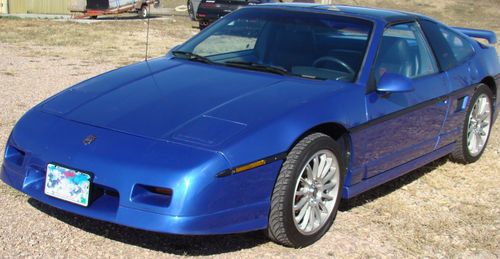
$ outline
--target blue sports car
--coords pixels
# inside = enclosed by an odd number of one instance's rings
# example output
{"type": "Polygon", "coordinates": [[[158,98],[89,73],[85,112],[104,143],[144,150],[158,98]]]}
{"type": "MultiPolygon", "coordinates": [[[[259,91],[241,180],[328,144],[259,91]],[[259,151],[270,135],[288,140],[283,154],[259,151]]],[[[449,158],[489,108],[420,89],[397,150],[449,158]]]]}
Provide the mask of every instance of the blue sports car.
{"type": "Polygon", "coordinates": [[[142,229],[167,233],[197,235],[234,233],[265,229],[270,239],[286,246],[301,247],[311,244],[323,236],[333,223],[341,199],[350,198],[444,156],[465,164],[478,160],[484,151],[497,114],[500,65],[495,48],[488,44],[496,43],[496,35],[490,31],[449,27],[429,17],[405,12],[346,6],[329,6],[313,4],[270,4],[243,8],[226,16],[163,57],[121,68],[82,82],[48,99],[27,112],[15,126],[7,144],[0,178],[7,184],[46,204],[84,216],[142,229]]]}

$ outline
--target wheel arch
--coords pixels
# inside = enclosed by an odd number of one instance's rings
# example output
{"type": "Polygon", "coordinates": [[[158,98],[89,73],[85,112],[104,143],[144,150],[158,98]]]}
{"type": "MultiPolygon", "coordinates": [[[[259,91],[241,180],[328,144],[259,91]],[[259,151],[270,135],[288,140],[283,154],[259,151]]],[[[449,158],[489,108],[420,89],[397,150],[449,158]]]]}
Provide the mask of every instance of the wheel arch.
{"type": "Polygon", "coordinates": [[[290,146],[289,149],[290,150],[299,142],[304,138],[309,135],[313,133],[322,133],[330,137],[339,143],[342,151],[342,158],[347,171],[349,167],[351,154],[351,148],[352,148],[350,135],[348,130],[345,126],[340,123],[334,122],[329,122],[325,123],[319,124],[311,128],[304,132],[298,137],[295,140],[290,146]]]}
{"type": "Polygon", "coordinates": [[[482,85],[483,84],[484,84],[489,87],[493,94],[493,104],[496,104],[497,92],[497,86],[493,77],[489,76],[488,76],[481,80],[482,85]]]}

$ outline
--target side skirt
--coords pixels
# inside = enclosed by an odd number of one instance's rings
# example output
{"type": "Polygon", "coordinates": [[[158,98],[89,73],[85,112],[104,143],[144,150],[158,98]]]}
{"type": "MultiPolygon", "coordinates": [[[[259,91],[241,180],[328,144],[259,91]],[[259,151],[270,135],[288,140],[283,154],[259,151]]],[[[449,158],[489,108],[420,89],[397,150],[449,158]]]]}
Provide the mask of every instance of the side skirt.
{"type": "Polygon", "coordinates": [[[443,157],[452,152],[455,144],[452,143],[411,161],[396,167],[378,175],[372,177],[352,186],[344,186],[342,198],[345,199],[349,199],[358,195],[375,187],[383,184],[398,177],[408,173],[429,163],[442,157],[443,157]]]}

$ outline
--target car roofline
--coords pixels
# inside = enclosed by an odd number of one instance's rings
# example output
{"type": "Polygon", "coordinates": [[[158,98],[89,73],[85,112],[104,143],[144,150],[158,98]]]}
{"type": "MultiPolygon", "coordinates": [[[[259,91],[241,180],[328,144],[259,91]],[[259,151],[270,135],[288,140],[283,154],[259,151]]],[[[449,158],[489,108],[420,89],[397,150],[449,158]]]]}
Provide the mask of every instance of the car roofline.
{"type": "Polygon", "coordinates": [[[349,5],[330,5],[311,3],[266,3],[264,4],[256,5],[250,7],[262,7],[293,10],[309,12],[314,11],[322,11],[322,13],[341,14],[347,16],[369,20],[376,22],[389,23],[395,23],[407,21],[413,21],[417,19],[424,18],[434,20],[432,19],[420,14],[389,9],[380,8],[349,5]]]}

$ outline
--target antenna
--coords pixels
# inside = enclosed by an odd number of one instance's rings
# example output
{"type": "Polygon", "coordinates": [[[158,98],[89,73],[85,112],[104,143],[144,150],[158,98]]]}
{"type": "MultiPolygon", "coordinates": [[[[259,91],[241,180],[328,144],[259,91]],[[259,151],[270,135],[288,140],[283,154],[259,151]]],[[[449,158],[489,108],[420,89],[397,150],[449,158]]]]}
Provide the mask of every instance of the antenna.
{"type": "Polygon", "coordinates": [[[148,11],[147,22],[147,30],[146,43],[145,60],[146,61],[148,61],[148,57],[149,43],[149,37],[150,21],[150,4],[147,4],[148,11]]]}

